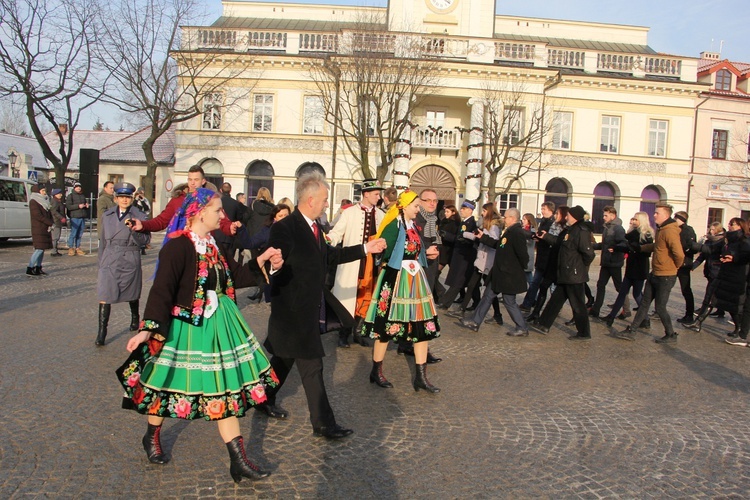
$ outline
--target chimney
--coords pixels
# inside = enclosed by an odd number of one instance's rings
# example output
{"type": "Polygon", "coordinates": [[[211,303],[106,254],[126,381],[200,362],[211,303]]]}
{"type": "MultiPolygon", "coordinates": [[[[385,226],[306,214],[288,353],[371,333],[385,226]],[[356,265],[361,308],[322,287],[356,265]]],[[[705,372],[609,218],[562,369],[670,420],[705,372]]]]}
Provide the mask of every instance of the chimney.
{"type": "Polygon", "coordinates": [[[700,53],[700,58],[703,59],[716,60],[716,61],[720,60],[720,53],[704,51],[700,53]]]}

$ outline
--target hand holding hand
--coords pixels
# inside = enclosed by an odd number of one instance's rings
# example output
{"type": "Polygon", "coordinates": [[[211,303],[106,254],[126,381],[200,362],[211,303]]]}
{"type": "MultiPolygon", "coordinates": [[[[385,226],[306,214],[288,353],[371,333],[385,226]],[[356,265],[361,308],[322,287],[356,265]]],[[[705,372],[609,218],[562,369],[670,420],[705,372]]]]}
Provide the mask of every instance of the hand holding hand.
{"type": "Polygon", "coordinates": [[[277,249],[273,247],[269,247],[256,259],[259,267],[263,268],[266,261],[270,262],[272,269],[276,270],[282,267],[283,263],[283,259],[282,255],[281,250],[277,249]]]}
{"type": "Polygon", "coordinates": [[[725,255],[721,257],[720,260],[723,263],[729,263],[733,262],[733,255],[725,255]]]}
{"type": "Polygon", "coordinates": [[[147,341],[150,336],[150,332],[143,330],[131,337],[128,342],[126,348],[130,353],[137,348],[141,344],[147,341]]]}
{"type": "Polygon", "coordinates": [[[235,235],[238,230],[242,227],[242,225],[241,221],[236,221],[231,223],[230,228],[230,234],[235,235]]]}
{"type": "Polygon", "coordinates": [[[383,252],[387,247],[386,241],[382,238],[377,238],[379,239],[374,239],[370,241],[366,244],[367,252],[370,253],[374,253],[374,254],[383,252]]]}
{"type": "Polygon", "coordinates": [[[431,260],[437,259],[439,256],[439,251],[437,246],[436,245],[432,245],[427,249],[425,253],[427,258],[431,260]]]}

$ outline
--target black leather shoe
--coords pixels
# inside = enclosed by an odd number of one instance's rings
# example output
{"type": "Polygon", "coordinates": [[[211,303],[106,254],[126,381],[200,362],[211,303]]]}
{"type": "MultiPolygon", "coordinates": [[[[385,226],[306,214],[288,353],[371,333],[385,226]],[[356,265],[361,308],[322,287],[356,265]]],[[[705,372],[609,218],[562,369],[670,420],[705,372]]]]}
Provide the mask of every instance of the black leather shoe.
{"type": "Polygon", "coordinates": [[[528,325],[530,329],[534,330],[536,332],[541,334],[546,335],[549,333],[549,328],[543,326],[537,323],[532,323],[528,325]]]}
{"type": "Polygon", "coordinates": [[[564,323],[566,326],[570,326],[575,324],[575,320],[576,319],[572,318],[571,319],[567,321],[564,323]]]}
{"type": "Polygon", "coordinates": [[[478,332],[479,328],[479,325],[478,325],[471,320],[466,319],[462,319],[456,324],[463,327],[471,330],[474,332],[478,332]]]}
{"type": "Polygon", "coordinates": [[[623,331],[617,332],[614,336],[619,339],[631,341],[635,341],[635,337],[636,331],[629,326],[627,326],[623,331]]]}
{"type": "Polygon", "coordinates": [[[434,356],[428,351],[427,358],[426,360],[427,364],[433,364],[438,363],[442,361],[442,358],[434,356]]]}
{"type": "Polygon", "coordinates": [[[460,310],[450,311],[446,312],[446,316],[448,316],[454,318],[459,319],[463,318],[464,312],[463,310],[459,309],[460,310]]]}
{"type": "Polygon", "coordinates": [[[655,342],[661,344],[672,343],[676,343],[677,339],[677,335],[664,335],[663,337],[656,339],[655,338],[655,342]]]}
{"type": "Polygon", "coordinates": [[[353,430],[344,428],[337,424],[333,425],[335,426],[329,427],[322,427],[318,429],[314,429],[314,435],[319,436],[325,437],[327,439],[332,440],[341,439],[350,435],[353,433],[353,430]]]}
{"type": "Polygon", "coordinates": [[[607,318],[603,318],[604,322],[606,323],[607,327],[612,327],[614,323],[614,318],[610,316],[605,317],[607,318]]]}
{"type": "Polygon", "coordinates": [[[568,337],[568,340],[575,341],[590,341],[592,337],[588,336],[573,335],[568,337]]]}
{"type": "Polygon", "coordinates": [[[340,337],[339,336],[337,347],[342,348],[350,348],[350,344],[347,339],[340,337]]]}
{"type": "Polygon", "coordinates": [[[528,330],[524,330],[518,328],[512,331],[508,331],[506,334],[509,336],[513,337],[517,337],[528,336],[529,334],[528,330]]]}
{"type": "Polygon", "coordinates": [[[273,404],[269,403],[259,405],[255,405],[255,409],[271,418],[280,419],[287,419],[289,415],[288,411],[285,410],[273,404]]]}
{"type": "Polygon", "coordinates": [[[685,314],[684,316],[676,320],[677,322],[682,323],[692,323],[695,319],[693,314],[687,315],[689,314],[685,314]]]}

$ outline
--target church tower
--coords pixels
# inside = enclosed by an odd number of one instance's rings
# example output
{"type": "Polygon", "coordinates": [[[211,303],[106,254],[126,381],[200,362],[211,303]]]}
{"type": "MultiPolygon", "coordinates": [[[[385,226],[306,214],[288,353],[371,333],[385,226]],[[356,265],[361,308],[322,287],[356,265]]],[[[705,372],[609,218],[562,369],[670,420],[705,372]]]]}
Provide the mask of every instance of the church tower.
{"type": "Polygon", "coordinates": [[[492,38],[494,34],[495,10],[494,0],[390,0],[388,6],[388,25],[390,31],[404,31],[486,38],[492,38]]]}

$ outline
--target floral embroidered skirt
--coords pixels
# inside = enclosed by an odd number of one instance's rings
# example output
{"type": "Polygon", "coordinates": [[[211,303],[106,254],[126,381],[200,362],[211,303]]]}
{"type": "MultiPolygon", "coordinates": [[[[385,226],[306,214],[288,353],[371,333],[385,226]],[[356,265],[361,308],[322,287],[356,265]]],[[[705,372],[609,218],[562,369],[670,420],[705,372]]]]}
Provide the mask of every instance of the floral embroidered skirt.
{"type": "Polygon", "coordinates": [[[408,270],[409,264],[417,261],[404,261],[405,266],[398,270],[386,266],[380,272],[363,326],[363,335],[382,340],[404,340],[414,343],[432,339],[438,337],[440,329],[433,297],[423,270],[417,263],[415,269],[408,270]]]}
{"type": "Polygon", "coordinates": [[[265,387],[277,387],[278,381],[267,357],[233,301],[225,295],[219,295],[219,306],[210,318],[204,318],[200,327],[176,319],[172,321],[169,333],[160,352],[151,355],[147,342],[139,346],[116,372],[119,380],[125,390],[122,408],[131,409],[143,414],[175,418],[216,420],[232,416],[241,417],[253,406],[266,401],[265,387]]]}

